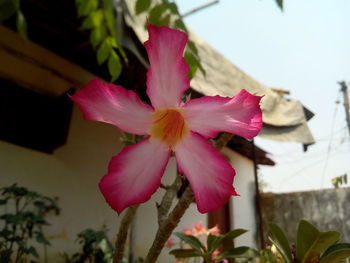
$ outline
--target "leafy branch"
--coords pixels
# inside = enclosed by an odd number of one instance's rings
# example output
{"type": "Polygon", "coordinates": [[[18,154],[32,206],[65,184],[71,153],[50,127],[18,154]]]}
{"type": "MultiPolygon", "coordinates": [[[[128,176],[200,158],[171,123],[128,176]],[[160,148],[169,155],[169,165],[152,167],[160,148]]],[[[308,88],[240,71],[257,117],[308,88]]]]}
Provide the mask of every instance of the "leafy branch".
{"type": "Polygon", "coordinates": [[[113,82],[121,75],[122,68],[121,57],[126,64],[128,62],[127,57],[123,49],[119,43],[119,41],[116,23],[116,12],[111,0],[76,0],[78,16],[82,18],[82,23],[81,30],[90,30],[90,42],[92,47],[96,52],[97,62],[101,65],[107,63],[109,72],[111,76],[111,82],[113,82]]]}
{"type": "MultiPolygon", "coordinates": [[[[2,206],[4,211],[0,217],[0,219],[3,223],[3,227],[0,232],[0,261],[14,263],[21,262],[25,263],[29,257],[38,258],[39,256],[37,251],[33,244],[32,240],[43,245],[45,249],[50,243],[45,237],[43,233],[43,226],[48,225],[48,223],[45,218],[51,211],[58,215],[60,211],[55,200],[51,198],[41,195],[26,188],[17,186],[17,183],[9,187],[0,188],[1,193],[0,206],[2,206]]],[[[36,262],[32,260],[31,262],[36,262]]]]}
{"type": "Polygon", "coordinates": [[[20,6],[20,0],[4,0],[0,1],[0,23],[2,23],[8,19],[14,16],[16,16],[16,25],[18,33],[24,38],[27,39],[27,23],[25,17],[22,12],[20,6]]]}
{"type": "MultiPolygon", "coordinates": [[[[136,15],[143,13],[147,13],[147,16],[150,23],[157,26],[166,26],[181,30],[189,34],[189,32],[185,24],[182,19],[182,17],[175,2],[171,2],[167,0],[158,1],[144,0],[137,0],[135,7],[135,11],[136,15]]],[[[190,39],[189,39],[185,53],[184,57],[190,68],[189,75],[188,74],[189,79],[192,79],[196,73],[198,69],[205,75],[205,71],[202,66],[200,60],[199,56],[198,51],[194,42],[190,39]]],[[[144,26],[147,27],[147,21],[144,26]]]]}

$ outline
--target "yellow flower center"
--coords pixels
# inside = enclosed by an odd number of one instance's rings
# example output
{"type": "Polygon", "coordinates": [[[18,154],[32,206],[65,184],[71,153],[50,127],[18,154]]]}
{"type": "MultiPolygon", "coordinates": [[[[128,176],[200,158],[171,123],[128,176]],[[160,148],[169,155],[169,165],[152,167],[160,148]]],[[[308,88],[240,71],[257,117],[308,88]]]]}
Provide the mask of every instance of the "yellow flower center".
{"type": "Polygon", "coordinates": [[[182,113],[180,109],[157,109],[153,114],[154,121],[151,130],[150,134],[152,138],[155,138],[160,140],[167,144],[172,150],[180,140],[185,136],[189,134],[189,129],[185,121],[182,113]]]}

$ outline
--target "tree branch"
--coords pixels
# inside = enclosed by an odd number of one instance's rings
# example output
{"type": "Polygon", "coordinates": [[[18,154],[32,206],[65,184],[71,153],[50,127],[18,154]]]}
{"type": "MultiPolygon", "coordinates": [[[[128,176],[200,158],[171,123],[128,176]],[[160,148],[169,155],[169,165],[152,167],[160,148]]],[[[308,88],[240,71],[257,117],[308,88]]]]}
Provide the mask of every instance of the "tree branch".
{"type": "MultiPolygon", "coordinates": [[[[191,203],[194,202],[194,197],[193,192],[190,186],[187,186],[182,196],[179,200],[177,204],[168,217],[166,215],[170,209],[171,203],[167,201],[175,197],[176,191],[171,190],[175,184],[176,186],[176,179],[173,184],[168,190],[163,198],[162,202],[160,206],[158,206],[158,219],[159,227],[152,245],[145,259],[145,263],[155,263],[162,249],[176,227],[180,221],[181,218],[191,203]],[[163,210],[163,204],[165,207],[163,210]]],[[[213,142],[214,146],[219,150],[220,150],[232,139],[233,135],[228,133],[223,133],[218,140],[213,142]]]]}
{"type": "Polygon", "coordinates": [[[223,132],[225,133],[222,133],[220,137],[218,138],[220,139],[215,140],[213,143],[215,147],[219,150],[220,150],[227,145],[227,144],[234,136],[234,135],[229,133],[223,132]]]}
{"type": "Polygon", "coordinates": [[[192,189],[188,186],[182,196],[173,210],[169,215],[161,224],[157,232],[156,236],[152,245],[145,259],[145,263],[155,263],[160,253],[166,242],[169,238],[173,231],[180,221],[181,218],[189,206],[194,200],[192,189]]]}
{"type": "Polygon", "coordinates": [[[139,206],[140,205],[135,205],[128,208],[121,222],[117,236],[115,244],[115,252],[113,258],[113,263],[119,263],[122,261],[128,233],[129,228],[134,217],[139,206]]]}
{"type": "Polygon", "coordinates": [[[160,227],[162,223],[166,218],[171,207],[173,200],[176,196],[178,190],[180,189],[181,185],[181,177],[178,175],[177,175],[175,180],[171,186],[167,188],[167,190],[163,197],[162,201],[161,201],[160,205],[157,206],[158,212],[158,223],[160,227]]]}

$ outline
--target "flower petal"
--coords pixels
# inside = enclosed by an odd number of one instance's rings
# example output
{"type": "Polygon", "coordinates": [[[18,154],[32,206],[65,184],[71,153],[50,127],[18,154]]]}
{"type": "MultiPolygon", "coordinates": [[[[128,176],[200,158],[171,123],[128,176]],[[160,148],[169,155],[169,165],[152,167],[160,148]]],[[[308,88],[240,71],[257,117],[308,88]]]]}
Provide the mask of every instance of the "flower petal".
{"type": "Polygon", "coordinates": [[[99,184],[100,189],[109,205],[120,214],[125,208],[135,204],[146,202],[157,189],[161,183],[161,179],[169,159],[170,155],[170,150],[164,147],[160,141],[155,140],[143,139],[137,144],[125,147],[118,155],[113,157],[109,165],[109,171],[101,180],[99,184]]]}
{"type": "Polygon", "coordinates": [[[152,104],[156,108],[165,108],[174,107],[180,105],[182,95],[189,87],[189,83],[188,74],[189,68],[184,59],[183,56],[184,49],[188,38],[186,34],[180,31],[166,27],[157,27],[149,24],[148,28],[149,34],[149,40],[144,43],[149,57],[150,67],[147,76],[147,92],[152,104]]]}
{"type": "Polygon", "coordinates": [[[104,83],[100,80],[96,79],[91,81],[82,89],[77,91],[72,97],[73,101],[79,106],[84,115],[85,119],[109,123],[114,125],[126,132],[142,135],[147,133],[151,126],[152,122],[152,114],[154,110],[151,106],[144,103],[139,99],[135,92],[122,88],[124,87],[104,83]]]}
{"type": "Polygon", "coordinates": [[[256,136],[262,127],[262,112],[260,108],[259,103],[262,97],[258,96],[255,96],[244,90],[241,90],[236,96],[232,98],[216,96],[210,97],[204,97],[192,100],[184,105],[184,111],[185,119],[191,130],[199,133],[208,138],[212,138],[217,136],[218,132],[228,132],[250,139],[256,136]]]}
{"type": "Polygon", "coordinates": [[[235,173],[235,171],[222,154],[221,154],[207,141],[199,135],[193,133],[184,139],[176,146],[175,153],[176,159],[179,167],[189,181],[194,193],[199,212],[206,213],[217,209],[227,202],[231,195],[237,195],[233,187],[233,180],[235,173]]]}

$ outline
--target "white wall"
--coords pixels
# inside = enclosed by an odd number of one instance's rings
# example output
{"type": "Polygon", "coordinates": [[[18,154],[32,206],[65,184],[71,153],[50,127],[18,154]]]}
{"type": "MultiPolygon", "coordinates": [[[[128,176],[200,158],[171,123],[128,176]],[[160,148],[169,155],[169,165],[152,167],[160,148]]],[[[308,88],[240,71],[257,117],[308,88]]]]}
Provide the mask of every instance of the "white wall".
{"type": "MultiPolygon", "coordinates": [[[[35,151],[0,141],[0,187],[7,186],[16,182],[20,185],[49,196],[59,198],[59,204],[62,209],[61,214],[57,217],[52,216],[47,220],[53,224],[45,228],[45,232],[49,237],[52,247],[48,251],[50,263],[60,262],[57,256],[61,250],[71,254],[76,251],[77,246],[75,242],[77,233],[89,227],[99,229],[105,224],[113,238],[120,218],[109,207],[105,202],[97,187],[99,180],[106,172],[110,158],[121,150],[122,145],[119,139],[119,131],[111,125],[83,120],[78,108],[74,108],[67,144],[57,150],[51,155],[35,151]]],[[[144,257],[154,237],[157,225],[155,201],[160,199],[165,190],[159,189],[152,199],[138,210],[137,221],[136,254],[144,257]]],[[[199,221],[203,221],[206,225],[206,215],[199,214],[195,205],[191,205],[180,224],[178,231],[190,226],[199,221]]],[[[171,182],[175,172],[174,161],[170,161],[169,169],[167,181],[171,182]]],[[[173,260],[167,256],[168,251],[164,251],[159,262],[169,262],[173,260]]]]}
{"type": "MultiPolygon", "coordinates": [[[[64,251],[71,254],[76,251],[77,246],[75,242],[77,233],[89,227],[98,229],[106,225],[111,236],[114,237],[120,218],[108,207],[98,189],[97,185],[99,180],[106,172],[110,158],[121,150],[122,145],[119,139],[119,131],[111,125],[83,120],[79,111],[74,108],[67,144],[57,150],[51,155],[35,151],[0,141],[0,168],[1,176],[0,187],[9,185],[16,182],[23,186],[49,196],[59,198],[59,204],[62,209],[61,213],[58,217],[52,216],[48,220],[53,224],[46,228],[45,232],[49,237],[52,247],[48,251],[50,262],[60,262],[57,258],[58,253],[64,251]]],[[[235,185],[236,189],[241,196],[233,198],[233,227],[249,229],[250,233],[237,240],[236,245],[255,245],[255,218],[253,204],[254,189],[253,191],[254,174],[252,162],[248,159],[228,149],[224,149],[223,153],[229,157],[236,170],[235,185]]],[[[155,202],[160,200],[165,190],[159,189],[149,202],[141,206],[137,215],[136,232],[136,255],[141,257],[145,255],[155,235],[157,224],[157,219],[155,202]]],[[[190,227],[199,222],[207,223],[207,216],[199,213],[196,208],[195,204],[192,204],[181,221],[177,231],[190,227]]],[[[175,162],[171,159],[164,179],[166,183],[171,183],[175,175],[175,162]]],[[[169,262],[173,259],[167,255],[168,250],[164,249],[159,262],[169,262]]]]}
{"type": "Polygon", "coordinates": [[[235,240],[235,246],[248,246],[255,247],[257,246],[256,239],[256,228],[257,224],[255,211],[254,200],[255,193],[254,176],[254,167],[253,162],[249,159],[225,147],[222,152],[229,158],[232,165],[236,169],[236,174],[234,184],[237,193],[241,196],[233,197],[231,204],[231,225],[232,229],[241,228],[249,230],[249,232],[243,235],[235,240]]]}

